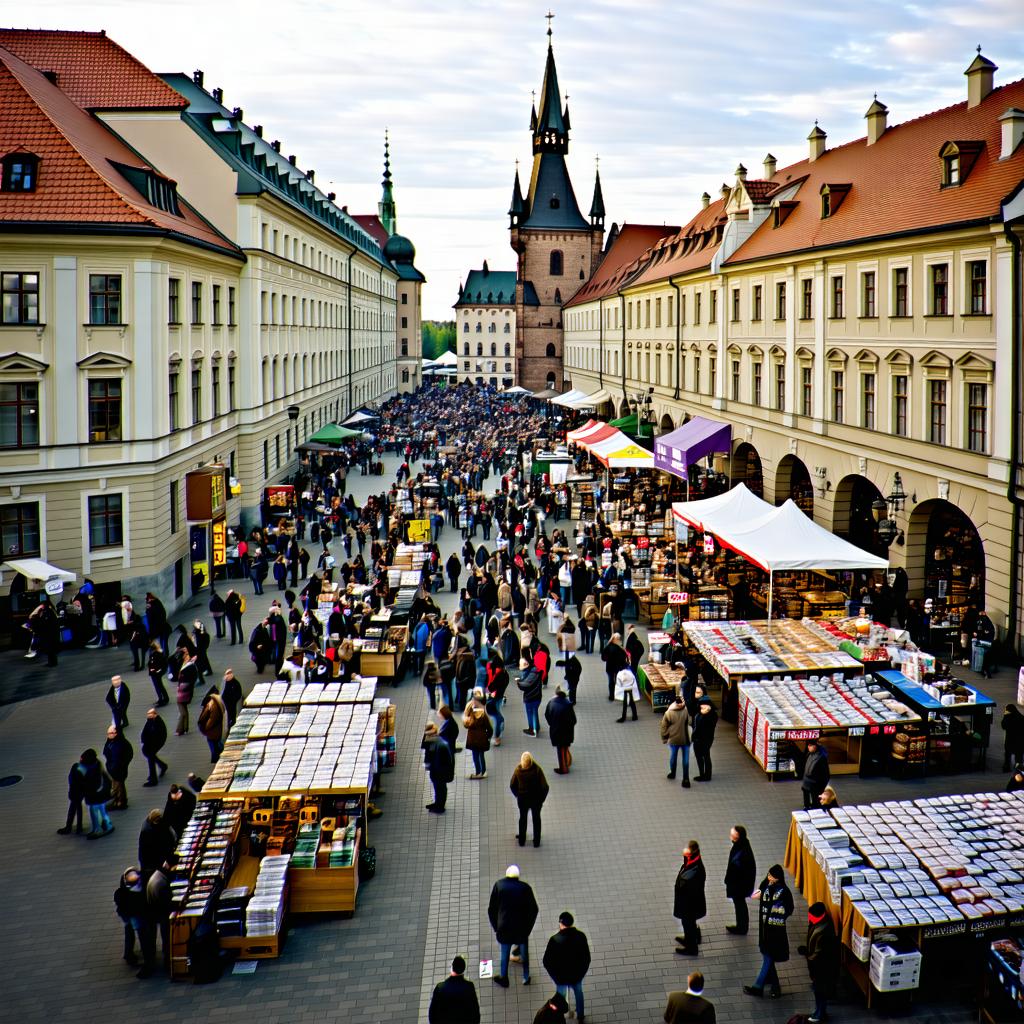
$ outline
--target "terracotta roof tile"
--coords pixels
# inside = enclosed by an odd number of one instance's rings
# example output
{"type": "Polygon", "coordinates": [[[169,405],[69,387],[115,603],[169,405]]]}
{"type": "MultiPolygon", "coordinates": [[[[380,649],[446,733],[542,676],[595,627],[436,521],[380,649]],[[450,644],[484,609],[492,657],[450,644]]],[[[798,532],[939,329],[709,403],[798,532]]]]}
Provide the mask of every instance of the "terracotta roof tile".
{"type": "Polygon", "coordinates": [[[627,223],[623,225],[617,237],[589,281],[584,284],[565,305],[568,307],[616,294],[618,289],[641,264],[641,258],[662,239],[678,231],[676,226],[636,225],[627,223]]]}
{"type": "Polygon", "coordinates": [[[148,165],[100,122],[76,105],[37,70],[0,48],[0,155],[12,152],[30,152],[40,158],[36,189],[29,193],[0,192],[0,222],[115,224],[146,226],[181,235],[235,253],[240,252],[179,197],[179,217],[151,205],[115,167],[114,163],[150,170],[148,165]]]}
{"type": "Polygon", "coordinates": [[[675,234],[664,239],[658,247],[660,258],[649,263],[630,284],[639,285],[665,279],[679,274],[696,271],[708,267],[717,248],[717,232],[719,227],[725,223],[725,200],[719,199],[700,211],[692,220],[675,234]]]}
{"type": "Polygon", "coordinates": [[[77,32],[52,30],[0,29],[0,46],[40,71],[56,73],[58,86],[77,104],[87,110],[152,109],[183,109],[187,104],[186,100],[140,62],[102,32],[77,32]]]}

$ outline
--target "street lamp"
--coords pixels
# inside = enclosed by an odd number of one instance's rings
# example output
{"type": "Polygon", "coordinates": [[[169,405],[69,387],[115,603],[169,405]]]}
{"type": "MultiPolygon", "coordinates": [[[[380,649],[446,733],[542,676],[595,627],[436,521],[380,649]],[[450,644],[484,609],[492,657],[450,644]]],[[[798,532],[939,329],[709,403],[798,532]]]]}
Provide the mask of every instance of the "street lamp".
{"type": "Polygon", "coordinates": [[[642,392],[636,393],[633,400],[634,409],[635,409],[638,421],[637,436],[642,438],[645,419],[649,420],[653,401],[652,396],[654,387],[650,387],[646,393],[642,392]]]}
{"type": "Polygon", "coordinates": [[[287,407],[286,411],[290,421],[295,422],[299,418],[300,408],[298,405],[291,405],[287,407]]]}

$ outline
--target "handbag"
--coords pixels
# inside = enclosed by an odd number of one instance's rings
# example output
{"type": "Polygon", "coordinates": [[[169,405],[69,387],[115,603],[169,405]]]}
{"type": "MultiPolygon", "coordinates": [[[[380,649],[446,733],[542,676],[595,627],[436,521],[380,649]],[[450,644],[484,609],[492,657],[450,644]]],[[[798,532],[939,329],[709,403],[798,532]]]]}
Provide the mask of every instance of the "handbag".
{"type": "Polygon", "coordinates": [[[376,851],[375,847],[365,847],[360,850],[358,862],[358,873],[360,881],[368,881],[374,877],[376,870],[376,851]]]}

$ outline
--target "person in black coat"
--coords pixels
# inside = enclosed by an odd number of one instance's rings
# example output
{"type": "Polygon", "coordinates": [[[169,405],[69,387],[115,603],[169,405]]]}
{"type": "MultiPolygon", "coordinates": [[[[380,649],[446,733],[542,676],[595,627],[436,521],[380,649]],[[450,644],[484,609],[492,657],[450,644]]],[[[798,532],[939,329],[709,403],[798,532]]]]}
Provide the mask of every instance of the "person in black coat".
{"type": "Polygon", "coordinates": [[[1005,712],[1001,721],[1001,728],[1004,732],[1004,750],[1003,771],[1010,771],[1013,766],[1024,762],[1024,717],[1015,703],[1005,705],[1005,712]]]}
{"type": "Polygon", "coordinates": [[[116,675],[111,678],[111,684],[106,694],[105,701],[111,710],[113,724],[122,730],[128,727],[127,712],[130,703],[131,695],[129,688],[120,675],[116,675]]]}
{"type": "Polygon", "coordinates": [[[148,780],[143,785],[147,787],[155,787],[158,783],[158,768],[160,778],[166,773],[168,766],[164,761],[159,758],[159,753],[166,743],[167,737],[167,730],[165,724],[155,708],[149,708],[141,734],[141,750],[148,763],[149,769],[148,780]]]}
{"type": "Polygon", "coordinates": [[[492,980],[501,987],[509,987],[508,968],[513,944],[518,946],[523,969],[523,982],[528,985],[530,978],[528,940],[536,921],[539,909],[532,888],[521,880],[519,866],[512,864],[507,868],[505,877],[493,885],[488,906],[488,918],[500,947],[500,970],[492,980]]]}
{"type": "Polygon", "coordinates": [[[621,643],[621,636],[617,632],[611,636],[609,643],[605,645],[600,657],[605,664],[608,686],[608,700],[614,702],[615,678],[620,670],[629,665],[629,658],[621,643]]]}
{"type": "Polygon", "coordinates": [[[683,934],[676,936],[676,954],[696,956],[701,938],[698,921],[706,915],[706,902],[705,893],[706,873],[701,857],[699,843],[695,840],[690,840],[683,852],[683,862],[675,880],[673,915],[682,921],[683,934]]]}
{"type": "Polygon", "coordinates": [[[744,825],[735,825],[730,832],[731,846],[726,873],[724,879],[727,897],[732,900],[735,910],[736,924],[727,926],[729,934],[746,935],[749,928],[749,916],[746,902],[754,890],[756,874],[755,858],[744,825]]]}
{"type": "Polygon", "coordinates": [[[66,835],[72,833],[72,823],[77,819],[76,833],[81,835],[84,831],[83,826],[83,801],[85,797],[85,767],[80,761],[76,761],[71,767],[68,776],[68,798],[69,804],[66,822],[65,826],[57,830],[58,834],[66,835]]]}
{"type": "Polygon", "coordinates": [[[440,735],[436,725],[428,723],[424,740],[425,763],[434,791],[434,800],[425,806],[430,813],[445,814],[448,784],[454,780],[454,755],[451,747],[440,735]]]}
{"type": "Polygon", "coordinates": [[[178,839],[165,822],[162,812],[158,809],[153,809],[149,813],[139,835],[138,850],[140,872],[145,880],[172,855],[178,839]]]}
{"type": "Polygon", "coordinates": [[[103,754],[107,772],[112,781],[112,794],[107,809],[126,809],[128,805],[126,783],[130,764],[134,756],[134,749],[122,732],[114,726],[110,726],[107,731],[107,738],[103,748],[103,754]]]}
{"type": "Polygon", "coordinates": [[[557,666],[564,668],[566,688],[568,692],[568,700],[571,705],[576,705],[577,691],[582,672],[581,663],[574,652],[567,652],[564,659],[556,662],[557,666]]]}
{"type": "Polygon", "coordinates": [[[243,696],[241,685],[234,675],[233,669],[229,668],[224,673],[221,689],[221,694],[227,713],[229,730],[236,722],[238,706],[243,696]]]}
{"type": "Polygon", "coordinates": [[[710,751],[714,739],[718,716],[709,698],[705,698],[700,701],[697,714],[691,722],[691,745],[698,769],[695,781],[700,782],[712,781],[712,766],[710,751]]]}
{"type": "Polygon", "coordinates": [[[224,600],[225,615],[230,629],[230,645],[243,642],[242,621],[242,597],[236,590],[229,590],[224,600]]]}
{"type": "Polygon", "coordinates": [[[815,738],[807,741],[806,747],[807,755],[801,781],[801,786],[803,795],[804,809],[811,809],[817,807],[822,792],[830,780],[830,771],[826,752],[815,738]]]}
{"type": "Polygon", "coordinates": [[[559,687],[545,709],[545,719],[548,725],[551,742],[556,749],[558,765],[554,772],[561,775],[568,774],[572,760],[570,748],[574,740],[574,731],[577,720],[575,711],[564,691],[559,687]]]}
{"type": "Polygon", "coordinates": [[[167,827],[173,830],[176,836],[180,836],[185,826],[191,818],[196,806],[196,795],[188,789],[175,784],[170,787],[163,812],[163,821],[167,827]]]}
{"type": "Polygon", "coordinates": [[[459,733],[459,727],[449,706],[445,704],[439,709],[438,713],[443,722],[439,728],[439,736],[449,746],[454,762],[454,756],[461,749],[457,745],[457,740],[459,733]]]}
{"type": "Polygon", "coordinates": [[[254,627],[251,633],[248,646],[252,660],[255,664],[257,673],[263,673],[267,664],[272,658],[272,648],[270,634],[266,624],[268,620],[264,619],[254,627]]]}
{"type": "Polygon", "coordinates": [[[559,931],[550,937],[543,958],[543,965],[554,983],[558,994],[567,1000],[570,987],[574,993],[576,1018],[583,1021],[585,1014],[585,1008],[582,983],[591,963],[591,954],[587,936],[575,927],[573,915],[565,910],[559,916],[559,931]]]}
{"type": "Polygon", "coordinates": [[[840,943],[836,934],[833,921],[824,903],[818,902],[809,907],[806,944],[798,947],[798,953],[806,957],[816,1007],[807,1020],[818,1022],[827,1018],[827,1001],[835,995],[840,972],[840,943]]]}
{"type": "Polygon", "coordinates": [[[157,707],[165,706],[170,702],[164,683],[164,676],[168,667],[168,659],[157,640],[150,642],[147,665],[148,672],[157,700],[157,707]]]}
{"type": "Polygon", "coordinates": [[[478,999],[474,984],[465,978],[466,962],[462,956],[456,956],[453,960],[450,976],[434,988],[428,1011],[428,1024],[479,1024],[481,1019],[478,999]]]}
{"type": "Polygon", "coordinates": [[[744,993],[755,996],[762,997],[766,986],[769,990],[769,995],[774,999],[782,995],[776,964],[788,961],[789,953],[787,922],[794,909],[793,893],[786,887],[783,868],[776,863],[768,871],[767,875],[752,897],[759,900],[759,950],[762,955],[762,967],[753,986],[744,986],[744,993]]]}
{"type": "Polygon", "coordinates": [[[166,651],[167,639],[169,632],[166,609],[160,600],[153,593],[146,593],[146,622],[148,630],[149,639],[158,641],[166,651]]]}

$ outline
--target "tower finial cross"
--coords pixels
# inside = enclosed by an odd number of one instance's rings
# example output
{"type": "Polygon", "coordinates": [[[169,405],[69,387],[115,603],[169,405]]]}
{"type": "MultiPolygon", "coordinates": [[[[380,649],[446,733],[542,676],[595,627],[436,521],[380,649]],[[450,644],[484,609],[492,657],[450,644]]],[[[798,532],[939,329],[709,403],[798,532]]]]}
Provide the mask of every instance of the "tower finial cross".
{"type": "Polygon", "coordinates": [[[556,16],[549,10],[545,16],[548,22],[547,34],[550,38],[552,34],[551,20],[556,16]]]}

